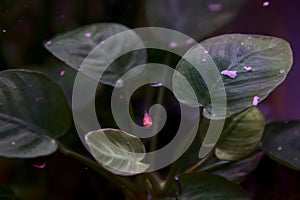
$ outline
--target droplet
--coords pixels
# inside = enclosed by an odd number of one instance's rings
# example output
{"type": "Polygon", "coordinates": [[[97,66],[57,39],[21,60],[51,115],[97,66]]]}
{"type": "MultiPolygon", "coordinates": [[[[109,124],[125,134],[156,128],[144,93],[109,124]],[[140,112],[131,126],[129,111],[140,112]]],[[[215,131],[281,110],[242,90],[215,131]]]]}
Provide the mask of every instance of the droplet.
{"type": "Polygon", "coordinates": [[[270,2],[269,1],[265,1],[264,3],[263,1],[263,7],[266,7],[270,5],[270,2]]]}
{"type": "Polygon", "coordinates": [[[45,162],[41,164],[32,164],[33,167],[40,169],[44,169],[46,167],[46,163],[45,162]]]}
{"type": "Polygon", "coordinates": [[[208,54],[208,51],[206,50],[203,52],[206,54],[208,54]]]}
{"type": "Polygon", "coordinates": [[[253,38],[250,36],[248,36],[248,39],[251,40],[253,38]]]}
{"type": "Polygon", "coordinates": [[[119,97],[120,99],[124,99],[124,95],[122,94],[120,94],[119,97]]]}
{"type": "Polygon", "coordinates": [[[257,106],[259,102],[260,97],[256,96],[254,96],[252,104],[255,106],[257,106]]]}
{"type": "Polygon", "coordinates": [[[245,43],[243,42],[241,42],[242,47],[245,43]]]}
{"type": "Polygon", "coordinates": [[[4,29],[2,31],[3,33],[7,33],[5,32],[8,30],[4,29]]]}
{"type": "Polygon", "coordinates": [[[89,169],[86,167],[83,169],[86,171],[89,169]]]}
{"type": "Polygon", "coordinates": [[[85,37],[88,38],[89,38],[93,35],[91,33],[87,32],[86,34],[85,32],[85,37]]]}
{"type": "Polygon", "coordinates": [[[202,62],[206,62],[206,59],[204,58],[203,57],[202,62]]]}
{"type": "Polygon", "coordinates": [[[104,41],[102,41],[101,40],[100,45],[104,44],[104,41]]]}
{"type": "Polygon", "coordinates": [[[130,142],[126,142],[127,145],[130,145],[130,142]]]}
{"type": "Polygon", "coordinates": [[[152,126],[152,119],[147,112],[146,110],[144,113],[143,122],[143,126],[147,128],[152,126]]]}
{"type": "Polygon", "coordinates": [[[176,176],[173,178],[177,181],[179,181],[179,180],[178,176],[176,176]]]}
{"type": "Polygon", "coordinates": [[[63,13],[61,16],[61,19],[64,19],[65,17],[65,15],[63,13]]]}
{"type": "Polygon", "coordinates": [[[16,144],[13,140],[11,143],[12,146],[15,146],[16,144]]]}
{"type": "Polygon", "coordinates": [[[160,83],[154,83],[149,85],[152,87],[160,87],[164,84],[160,83]]]}
{"type": "Polygon", "coordinates": [[[250,66],[244,66],[244,70],[249,71],[253,70],[252,69],[252,67],[250,66]]]}
{"type": "Polygon", "coordinates": [[[50,40],[48,41],[47,41],[45,45],[48,46],[52,44],[52,41],[50,40]]]}
{"type": "Polygon", "coordinates": [[[232,71],[230,70],[224,70],[220,73],[223,75],[225,75],[233,79],[237,77],[237,71],[233,70],[232,71]]]}
{"type": "Polygon", "coordinates": [[[184,42],[187,44],[191,44],[195,41],[191,38],[187,40],[184,42]]]}
{"type": "Polygon", "coordinates": [[[64,76],[66,72],[67,71],[63,70],[60,72],[60,76],[64,76]]]}
{"type": "Polygon", "coordinates": [[[280,145],[277,149],[278,151],[282,151],[283,149],[280,145]]]}
{"type": "Polygon", "coordinates": [[[222,4],[217,3],[213,3],[208,5],[208,9],[213,12],[216,12],[221,11],[223,6],[222,5],[222,4]]]}
{"type": "Polygon", "coordinates": [[[115,84],[115,87],[119,87],[117,88],[123,87],[124,84],[122,80],[120,79],[118,79],[115,84]]]}
{"type": "Polygon", "coordinates": [[[299,159],[296,157],[293,159],[296,161],[299,159]]]}
{"type": "Polygon", "coordinates": [[[284,74],[285,72],[286,71],[282,69],[280,70],[279,71],[280,74],[284,74]]]}
{"type": "Polygon", "coordinates": [[[171,42],[170,44],[169,42],[169,47],[172,48],[176,48],[177,47],[177,43],[175,42],[171,42]]]}

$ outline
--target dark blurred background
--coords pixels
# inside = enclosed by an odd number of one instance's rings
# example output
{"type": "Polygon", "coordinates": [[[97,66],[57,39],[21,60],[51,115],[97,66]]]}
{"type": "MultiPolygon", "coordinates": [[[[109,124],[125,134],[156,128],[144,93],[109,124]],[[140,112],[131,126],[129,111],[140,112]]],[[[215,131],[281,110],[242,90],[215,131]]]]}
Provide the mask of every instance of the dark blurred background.
{"type": "MultiPolygon", "coordinates": [[[[1,0],[0,5],[0,69],[20,68],[42,66],[46,66],[55,60],[43,47],[43,43],[57,34],[80,27],[82,25],[100,22],[117,22],[132,28],[148,26],[145,15],[143,1],[133,0],[129,1],[117,0],[1,0]]],[[[48,157],[28,160],[0,159],[0,183],[12,186],[18,195],[26,200],[53,199],[62,200],[97,199],[122,199],[121,194],[116,193],[114,189],[98,176],[84,166],[57,153],[48,157]],[[38,169],[32,165],[37,164],[42,164],[46,164],[46,168],[38,169]]],[[[268,121],[279,120],[300,119],[300,37],[300,11],[300,2],[296,0],[283,1],[279,0],[271,0],[269,6],[262,6],[263,1],[257,0],[248,0],[232,21],[209,36],[209,37],[226,33],[248,33],[269,35],[283,38],[290,42],[294,53],[294,65],[285,82],[265,101],[259,106],[265,114],[268,121]]],[[[243,185],[251,194],[254,199],[281,199],[296,200],[300,199],[300,173],[286,168],[264,157],[258,167],[248,178],[243,185]]],[[[61,68],[57,67],[51,71],[58,79],[61,68]]]]}

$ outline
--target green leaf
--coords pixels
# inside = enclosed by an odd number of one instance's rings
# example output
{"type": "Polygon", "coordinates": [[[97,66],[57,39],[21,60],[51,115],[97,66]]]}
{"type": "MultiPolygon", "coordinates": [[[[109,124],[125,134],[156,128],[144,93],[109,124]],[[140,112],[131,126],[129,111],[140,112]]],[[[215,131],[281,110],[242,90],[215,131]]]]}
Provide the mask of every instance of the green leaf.
{"type": "MultiPolygon", "coordinates": [[[[45,45],[46,49],[49,51],[55,56],[73,68],[82,72],[82,73],[95,80],[100,79],[99,74],[103,72],[102,77],[99,81],[104,84],[115,86],[119,78],[126,72],[134,67],[145,63],[147,58],[145,50],[133,51],[124,55],[123,54],[125,50],[139,48],[143,48],[144,47],[140,37],[133,31],[128,31],[130,29],[120,24],[108,23],[102,23],[98,24],[88,25],[58,36],[48,41],[45,45]],[[127,30],[126,35],[118,36],[112,38],[112,36],[127,30]],[[80,68],[83,62],[87,57],[84,68],[80,68]],[[115,62],[115,58],[119,58],[115,62]]],[[[131,76],[135,76],[140,72],[136,71],[131,76]]]]}
{"type": "MultiPolygon", "coordinates": [[[[191,102],[189,93],[192,91],[182,90],[182,81],[175,77],[175,86],[179,87],[177,97],[182,101],[192,105],[199,104],[204,107],[204,117],[211,118],[219,113],[212,113],[212,105],[206,83],[204,80],[211,81],[209,86],[214,95],[222,95],[222,88],[220,88],[220,83],[224,83],[227,101],[227,106],[221,101],[216,101],[213,106],[218,111],[226,106],[227,110],[226,118],[240,112],[264,100],[278,85],[284,81],[291,67],[293,61],[291,49],[289,43],[282,39],[273,37],[257,35],[231,34],[214,37],[206,40],[199,44],[203,47],[196,46],[190,49],[183,57],[192,61],[193,66],[183,59],[177,66],[177,70],[185,76],[192,86],[198,98],[198,102],[191,102]],[[227,76],[225,70],[238,73],[236,78],[227,76]],[[212,73],[214,63],[218,69],[217,74],[212,73]],[[203,78],[199,73],[200,71],[206,71],[203,78]]],[[[219,116],[220,119],[225,116],[219,116]]]]}
{"type": "Polygon", "coordinates": [[[0,73],[0,156],[8,157],[29,158],[48,155],[56,151],[57,145],[54,139],[58,138],[65,134],[70,127],[71,123],[71,112],[62,92],[53,82],[40,73],[22,70],[8,70],[0,73]]]}
{"type": "Polygon", "coordinates": [[[150,166],[140,161],[145,157],[145,148],[143,144],[140,139],[121,130],[115,129],[99,129],[101,130],[91,131],[85,135],[85,141],[88,146],[91,153],[96,160],[100,164],[105,168],[115,174],[127,176],[132,175],[138,174],[143,172],[150,166]]]}
{"type": "Polygon", "coordinates": [[[219,0],[215,1],[199,0],[188,0],[184,1],[180,0],[152,0],[150,1],[145,1],[146,7],[146,12],[150,25],[172,29],[186,34],[196,39],[200,39],[219,28],[230,21],[238,11],[241,6],[246,0],[219,0]]]}
{"type": "Polygon", "coordinates": [[[262,157],[262,153],[261,152],[240,161],[234,162],[230,162],[228,163],[223,165],[212,172],[212,173],[223,177],[230,181],[239,184],[243,182],[241,181],[244,181],[247,175],[255,169],[258,165],[262,157]]]}
{"type": "Polygon", "coordinates": [[[269,157],[282,164],[288,167],[295,169],[300,170],[300,142],[299,144],[300,138],[300,121],[287,121],[285,122],[274,122],[267,125],[262,142],[262,147],[264,151],[269,157]]]}
{"type": "Polygon", "coordinates": [[[21,200],[21,199],[15,196],[14,193],[11,189],[0,185],[0,199],[3,200],[21,200]]]}
{"type": "Polygon", "coordinates": [[[221,200],[226,199],[235,200],[237,199],[242,200],[250,199],[246,192],[239,186],[221,177],[207,173],[190,173],[179,176],[179,183],[181,188],[181,192],[179,196],[179,200],[197,200],[201,199],[210,200],[221,200]]]}
{"type": "Polygon", "coordinates": [[[239,114],[233,116],[227,119],[219,141],[216,146],[215,154],[219,159],[224,160],[239,160],[246,157],[256,149],[261,140],[265,126],[265,121],[264,117],[257,107],[253,107],[239,114]]]}

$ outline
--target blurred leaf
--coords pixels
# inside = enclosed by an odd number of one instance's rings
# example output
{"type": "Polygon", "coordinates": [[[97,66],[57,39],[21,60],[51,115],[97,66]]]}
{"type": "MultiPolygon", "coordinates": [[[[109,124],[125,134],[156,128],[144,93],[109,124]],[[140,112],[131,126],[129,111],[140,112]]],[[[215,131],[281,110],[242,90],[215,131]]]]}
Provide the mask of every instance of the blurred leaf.
{"type": "Polygon", "coordinates": [[[219,0],[215,1],[199,0],[184,0],[186,1],[178,0],[145,0],[146,8],[146,12],[150,25],[172,29],[187,34],[187,35],[196,39],[201,39],[205,36],[221,27],[230,21],[238,11],[241,6],[246,0],[219,0]]]}
{"type": "Polygon", "coordinates": [[[293,169],[300,170],[300,121],[291,121],[289,122],[274,122],[267,125],[262,142],[262,147],[265,152],[269,157],[282,164],[293,169]]]}
{"type": "Polygon", "coordinates": [[[97,161],[100,164],[108,170],[115,174],[127,176],[132,175],[138,174],[144,172],[150,165],[140,162],[145,156],[145,148],[143,144],[140,139],[121,130],[115,129],[101,129],[94,131],[90,132],[85,135],[85,141],[89,148],[91,153],[97,161]]]}
{"type": "Polygon", "coordinates": [[[239,184],[243,181],[244,181],[245,177],[257,167],[261,159],[263,154],[261,152],[252,156],[240,161],[227,163],[213,171],[213,175],[214,174],[221,176],[234,183],[239,184]]]}
{"type": "MultiPolygon", "coordinates": [[[[145,50],[135,51],[123,55],[124,51],[127,49],[143,48],[144,46],[139,36],[133,31],[123,25],[111,23],[102,23],[100,24],[95,24],[82,27],[64,34],[59,35],[46,43],[45,46],[52,54],[73,68],[80,71],[89,77],[95,80],[100,79],[99,74],[103,72],[102,77],[99,81],[104,84],[115,86],[119,78],[126,72],[134,67],[145,63],[147,58],[145,50]],[[123,31],[127,31],[124,36],[111,37],[123,31]],[[84,68],[80,68],[84,60],[86,64],[84,68]],[[119,58],[115,61],[113,58],[119,58]],[[109,67],[105,69],[108,65],[109,67]]],[[[138,73],[137,71],[131,74],[134,76],[138,73]]]]}
{"type": "Polygon", "coordinates": [[[21,200],[21,199],[15,196],[14,193],[11,189],[0,185],[0,199],[3,200],[21,200]]]}
{"type": "MultiPolygon", "coordinates": [[[[192,105],[199,104],[204,107],[204,117],[211,118],[219,113],[212,113],[212,107],[209,93],[204,79],[211,82],[209,86],[211,91],[219,98],[222,94],[222,90],[217,83],[224,83],[227,101],[227,117],[240,112],[264,100],[286,77],[291,67],[293,61],[291,49],[289,43],[282,39],[273,37],[257,35],[229,34],[223,35],[208,39],[200,43],[204,49],[199,49],[199,45],[190,49],[184,56],[184,58],[191,60],[194,67],[183,59],[177,66],[177,70],[184,75],[192,86],[198,98],[198,102],[191,102],[190,91],[181,89],[185,86],[178,76],[174,78],[174,86],[178,88],[178,92],[177,96],[181,101],[192,105]],[[214,63],[217,67],[220,75],[212,73],[214,63]],[[205,71],[204,78],[198,73],[205,71]]],[[[221,109],[226,105],[221,101],[213,104],[216,111],[221,109]]],[[[225,116],[216,116],[221,118],[225,116]]]]}
{"type": "Polygon", "coordinates": [[[8,157],[29,158],[47,155],[52,153],[58,149],[54,139],[58,138],[65,134],[70,127],[71,123],[71,113],[68,105],[60,89],[50,80],[40,73],[22,70],[8,70],[0,73],[0,145],[0,156],[8,157]]]}
{"type": "Polygon", "coordinates": [[[239,160],[246,157],[256,149],[261,140],[265,126],[265,121],[264,117],[257,107],[253,107],[239,114],[235,115],[231,117],[226,120],[222,134],[216,146],[215,153],[217,157],[221,160],[239,160]]]}
{"type": "Polygon", "coordinates": [[[239,186],[221,177],[207,173],[187,173],[179,176],[179,182],[181,191],[179,195],[179,200],[197,200],[201,199],[210,200],[219,200],[228,199],[232,200],[239,199],[239,200],[243,199],[250,199],[247,193],[239,186]]]}

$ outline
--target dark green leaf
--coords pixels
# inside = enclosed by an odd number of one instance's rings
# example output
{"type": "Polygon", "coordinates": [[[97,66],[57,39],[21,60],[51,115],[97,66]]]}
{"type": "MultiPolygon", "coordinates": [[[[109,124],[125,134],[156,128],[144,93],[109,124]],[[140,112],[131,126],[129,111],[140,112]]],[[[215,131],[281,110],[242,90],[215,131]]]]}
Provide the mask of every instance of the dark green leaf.
{"type": "Polygon", "coordinates": [[[6,157],[30,158],[34,157],[47,155],[52,153],[58,148],[54,139],[55,139],[64,135],[71,125],[71,112],[62,92],[53,82],[40,73],[22,70],[8,70],[0,73],[0,155],[6,157]]]}
{"type": "Polygon", "coordinates": [[[258,145],[262,138],[265,125],[265,121],[264,117],[260,111],[255,107],[253,107],[239,114],[237,114],[227,119],[220,139],[216,146],[215,154],[219,159],[224,160],[239,160],[246,157],[256,149],[258,145]]]}
{"type": "Polygon", "coordinates": [[[300,170],[300,121],[291,121],[289,122],[274,122],[267,125],[262,142],[263,146],[263,149],[267,155],[271,158],[284,165],[294,169],[300,170]]]}
{"type": "Polygon", "coordinates": [[[150,165],[141,162],[145,155],[145,148],[143,144],[140,139],[121,130],[115,129],[102,129],[87,133],[85,136],[85,141],[89,148],[91,153],[96,160],[100,164],[105,168],[113,173],[120,175],[132,175],[144,172],[150,165]]]}
{"type": "MultiPolygon", "coordinates": [[[[231,181],[232,182],[239,184],[243,181],[244,181],[245,177],[256,168],[260,161],[262,157],[262,153],[261,152],[257,154],[255,154],[255,155],[240,161],[236,162],[230,162],[219,167],[215,170],[212,173],[223,177],[231,181]]],[[[221,162],[223,161],[218,161],[221,162]]]]}
{"type": "MultiPolygon", "coordinates": [[[[285,79],[291,67],[293,59],[291,49],[289,43],[282,39],[273,37],[257,35],[229,34],[208,39],[200,43],[203,47],[196,46],[188,51],[184,57],[192,61],[191,64],[183,60],[177,65],[177,70],[185,76],[192,86],[198,98],[198,102],[191,102],[190,91],[181,89],[184,85],[177,76],[174,80],[174,85],[178,87],[177,97],[182,101],[192,105],[199,104],[204,107],[204,115],[208,118],[212,118],[219,113],[212,113],[212,104],[210,95],[207,89],[207,81],[211,81],[208,86],[218,100],[222,96],[222,89],[219,84],[224,83],[227,101],[227,106],[221,101],[215,101],[214,106],[215,110],[218,111],[226,106],[227,110],[227,117],[240,112],[262,101],[285,79]],[[205,71],[204,77],[200,77],[199,70],[205,71]],[[214,63],[217,67],[219,71],[214,71],[213,67],[214,63]],[[234,73],[237,74],[235,78],[234,73]],[[214,74],[215,72],[220,74],[214,74]]],[[[221,118],[225,116],[215,116],[221,118]]]]}
{"type": "Polygon", "coordinates": [[[0,199],[3,200],[21,200],[21,199],[15,196],[14,193],[11,189],[0,185],[0,199]]]}
{"type": "Polygon", "coordinates": [[[238,200],[236,199],[243,200],[250,199],[246,192],[239,186],[221,177],[207,173],[190,173],[179,176],[179,183],[181,188],[181,192],[179,196],[179,200],[197,200],[201,199],[210,200],[224,200],[222,199],[238,200]]]}
{"type": "Polygon", "coordinates": [[[219,0],[215,1],[199,0],[188,0],[184,1],[180,0],[153,0],[149,1],[145,1],[146,5],[146,12],[150,25],[172,29],[187,34],[187,35],[196,39],[200,39],[219,28],[231,20],[237,12],[245,0],[219,0]]]}
{"type": "MultiPolygon", "coordinates": [[[[145,63],[146,59],[146,50],[135,51],[123,55],[124,51],[132,48],[134,49],[138,47],[142,48],[143,44],[139,36],[133,31],[126,32],[126,36],[120,37],[118,36],[111,40],[112,36],[129,29],[123,25],[111,23],[102,23],[100,24],[96,24],[85,26],[64,34],[59,35],[46,43],[45,46],[52,54],[73,68],[80,71],[89,77],[95,80],[100,79],[99,74],[103,72],[102,77],[99,81],[102,83],[115,86],[117,80],[126,72],[134,67],[145,63]],[[80,69],[81,65],[86,58],[85,67],[80,69]],[[117,57],[122,56],[114,62],[113,62],[117,57]],[[105,68],[109,65],[108,69],[105,68]],[[110,38],[110,40],[106,39],[110,38]]],[[[133,76],[137,73],[136,71],[133,76]]]]}

